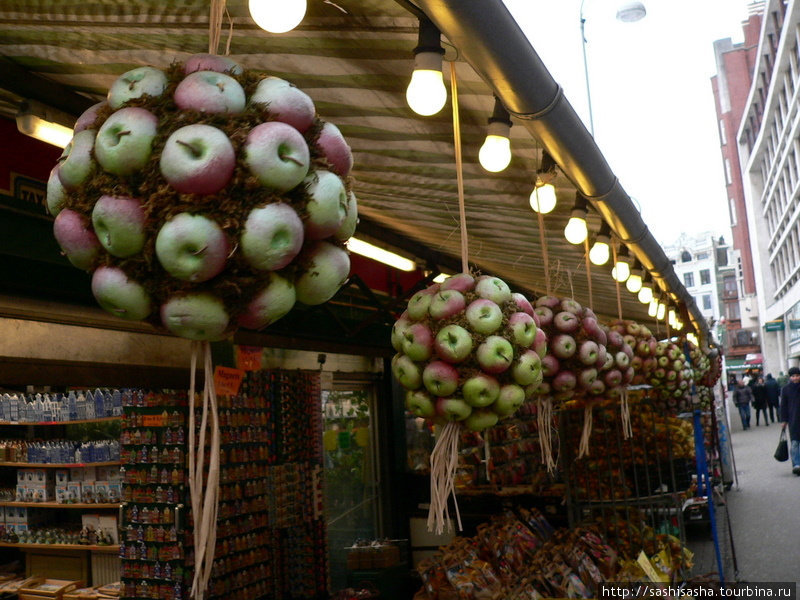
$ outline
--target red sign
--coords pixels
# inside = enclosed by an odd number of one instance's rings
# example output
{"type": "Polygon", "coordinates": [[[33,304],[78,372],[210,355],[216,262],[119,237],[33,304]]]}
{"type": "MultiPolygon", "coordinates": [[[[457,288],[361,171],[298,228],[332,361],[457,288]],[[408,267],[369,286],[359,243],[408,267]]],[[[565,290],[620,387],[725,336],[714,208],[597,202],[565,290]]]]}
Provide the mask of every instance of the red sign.
{"type": "Polygon", "coordinates": [[[214,373],[214,384],[217,395],[237,395],[241,384],[245,374],[243,370],[220,366],[216,366],[214,373]]]}
{"type": "Polygon", "coordinates": [[[246,371],[256,371],[261,369],[262,347],[244,346],[237,346],[237,364],[240,369],[246,371]]]}

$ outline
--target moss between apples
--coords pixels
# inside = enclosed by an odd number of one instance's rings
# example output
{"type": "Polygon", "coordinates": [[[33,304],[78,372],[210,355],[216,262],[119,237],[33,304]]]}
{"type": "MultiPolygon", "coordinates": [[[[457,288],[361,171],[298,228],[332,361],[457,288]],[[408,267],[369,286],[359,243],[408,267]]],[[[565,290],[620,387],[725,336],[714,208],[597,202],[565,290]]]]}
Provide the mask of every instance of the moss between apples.
{"type": "MultiPolygon", "coordinates": [[[[101,248],[97,261],[91,270],[102,265],[120,267],[131,279],[143,285],[151,297],[154,307],[160,306],[167,298],[181,293],[198,292],[211,292],[223,301],[230,316],[230,334],[236,329],[236,317],[243,312],[255,293],[267,283],[271,273],[252,269],[237,250],[239,235],[252,208],[282,201],[293,207],[303,221],[307,218],[308,194],[301,184],[283,195],[261,185],[244,163],[242,150],[250,129],[273,119],[265,105],[249,105],[239,114],[210,114],[178,109],[173,100],[174,90],[184,76],[182,63],[173,63],[165,72],[169,81],[164,93],[158,97],[146,96],[130,100],[123,107],[142,107],[158,117],[158,127],[149,161],[141,171],[125,177],[113,175],[104,171],[95,160],[91,176],[80,188],[67,194],[65,207],[83,214],[90,220],[94,204],[101,195],[128,196],[142,200],[145,212],[146,243],[140,254],[124,259],[114,257],[101,248]],[[176,130],[189,124],[208,124],[225,132],[232,143],[237,159],[232,179],[221,192],[210,195],[181,194],[169,186],[160,173],[159,162],[166,140],[176,130]],[[207,216],[219,224],[228,237],[231,254],[222,273],[211,280],[197,284],[179,280],[169,275],[161,266],[155,254],[155,239],[160,228],[168,219],[182,212],[207,216]]],[[[311,170],[333,170],[315,143],[325,122],[317,116],[314,123],[304,135],[309,147],[311,159],[311,170]]],[[[266,73],[250,70],[238,75],[229,74],[241,84],[249,99],[266,73]]],[[[303,267],[301,254],[289,265],[276,273],[292,281],[303,267]]],[[[98,130],[116,110],[106,106],[100,109],[92,128],[98,130]]],[[[163,330],[156,307],[146,321],[163,330]]],[[[351,191],[352,181],[349,177],[341,177],[347,192],[351,191]]],[[[328,237],[327,242],[345,248],[345,243],[328,237]]]]}

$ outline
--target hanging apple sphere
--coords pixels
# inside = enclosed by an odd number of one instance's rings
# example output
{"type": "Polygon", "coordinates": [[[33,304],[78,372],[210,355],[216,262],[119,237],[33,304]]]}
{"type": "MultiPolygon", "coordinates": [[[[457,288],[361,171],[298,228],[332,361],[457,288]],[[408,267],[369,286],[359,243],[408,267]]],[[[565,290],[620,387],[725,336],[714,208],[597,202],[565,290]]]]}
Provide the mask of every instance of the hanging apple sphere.
{"type": "Polygon", "coordinates": [[[120,76],[109,89],[107,100],[91,107],[75,122],[74,137],[51,172],[47,187],[47,208],[55,216],[54,236],[72,265],[92,273],[91,290],[100,306],[123,319],[147,321],[178,336],[195,340],[218,340],[230,335],[238,326],[260,330],[287,314],[297,301],[311,306],[329,301],[349,276],[350,260],[344,244],[355,233],[358,204],[350,186],[351,150],[337,127],[319,118],[310,96],[283,79],[247,71],[228,57],[200,54],[163,71],[152,67],[139,67],[120,76]]]}
{"type": "Polygon", "coordinates": [[[409,301],[407,309],[393,326],[391,342],[397,352],[392,361],[392,370],[395,377],[406,390],[406,408],[417,416],[437,421],[461,421],[469,430],[480,431],[496,424],[499,419],[514,414],[522,404],[533,396],[542,380],[542,358],[545,354],[547,341],[538,325],[531,304],[522,294],[512,293],[507,284],[499,278],[484,276],[476,278],[467,273],[460,273],[416,293],[409,301]]]}

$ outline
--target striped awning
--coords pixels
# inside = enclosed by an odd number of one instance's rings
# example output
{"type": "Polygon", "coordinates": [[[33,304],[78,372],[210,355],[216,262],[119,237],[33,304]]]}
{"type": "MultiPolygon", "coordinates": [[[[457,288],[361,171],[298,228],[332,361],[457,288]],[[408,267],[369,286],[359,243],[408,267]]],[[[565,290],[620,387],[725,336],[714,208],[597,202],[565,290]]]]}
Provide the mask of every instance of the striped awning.
{"type": "MultiPolygon", "coordinates": [[[[250,18],[246,0],[229,0],[222,28],[221,54],[228,45],[231,57],[250,69],[260,69],[293,82],[312,97],[320,115],[338,125],[354,151],[354,188],[364,220],[402,236],[414,246],[429,248],[456,260],[460,257],[457,178],[451,113],[446,109],[432,118],[417,117],[406,105],[405,90],[412,68],[412,51],[417,43],[418,18],[392,0],[312,0],[302,25],[290,33],[275,35],[261,31],[250,18]]],[[[6,0],[0,4],[0,55],[33,75],[52,81],[97,102],[119,74],[137,66],[151,65],[163,68],[194,53],[209,51],[209,2],[186,0],[133,0],[122,2],[103,0],[6,0]]],[[[530,209],[528,199],[541,158],[540,143],[521,125],[511,129],[513,156],[511,166],[502,174],[489,174],[478,165],[477,156],[495,100],[490,89],[444,38],[445,53],[445,82],[454,67],[457,75],[469,257],[480,270],[498,275],[529,294],[545,293],[545,266],[536,215],[530,209]]],[[[589,279],[583,248],[570,245],[562,235],[576,193],[573,184],[560,173],[556,181],[560,204],[543,221],[553,292],[574,297],[605,317],[618,315],[618,296],[623,316],[656,326],[636,297],[615,285],[607,267],[592,267],[589,279]]],[[[0,108],[11,114],[20,97],[0,89],[0,108]]],[[[589,229],[599,230],[599,217],[592,216],[589,229]]],[[[3,77],[0,64],[0,88],[12,88],[3,77]]],[[[46,100],[59,108],[58,96],[46,100]]]]}

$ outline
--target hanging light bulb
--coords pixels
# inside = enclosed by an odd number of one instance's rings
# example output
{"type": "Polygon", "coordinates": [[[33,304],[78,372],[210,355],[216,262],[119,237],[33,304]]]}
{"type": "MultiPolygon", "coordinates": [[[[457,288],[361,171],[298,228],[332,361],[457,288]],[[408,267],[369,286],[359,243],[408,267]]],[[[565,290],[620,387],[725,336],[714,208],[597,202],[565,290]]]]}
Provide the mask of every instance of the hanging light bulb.
{"type": "Polygon", "coordinates": [[[570,218],[564,230],[564,235],[568,242],[577,245],[582,243],[587,239],[588,231],[586,220],[587,212],[587,203],[585,198],[578,192],[576,195],[570,218]]]}
{"type": "Polygon", "coordinates": [[[259,27],[271,33],[283,33],[292,30],[301,22],[305,15],[307,7],[307,0],[249,0],[249,10],[252,18],[259,27]]]}
{"type": "Polygon", "coordinates": [[[668,322],[671,327],[675,328],[676,322],[676,313],[674,309],[670,308],[668,312],[668,322]]]}
{"type": "Polygon", "coordinates": [[[538,182],[531,194],[529,200],[531,208],[536,212],[546,214],[552,211],[555,207],[557,202],[557,198],[553,184],[543,184],[539,185],[538,182]]]}
{"type": "Polygon", "coordinates": [[[592,264],[599,266],[606,264],[608,262],[610,255],[610,228],[607,223],[603,222],[592,246],[589,252],[589,258],[592,264]]]}
{"type": "Polygon", "coordinates": [[[557,197],[554,185],[551,182],[555,180],[556,174],[556,163],[547,151],[543,151],[541,159],[540,167],[537,171],[537,176],[534,187],[529,199],[530,205],[533,210],[542,214],[546,214],[552,211],[555,207],[557,203],[557,197]]]}
{"type": "Polygon", "coordinates": [[[631,273],[631,261],[627,246],[621,245],[617,252],[615,265],[612,269],[612,276],[617,282],[622,283],[626,282],[631,273]]]}
{"type": "Polygon", "coordinates": [[[511,160],[511,152],[509,135],[511,125],[510,116],[498,98],[495,97],[494,111],[488,122],[489,124],[485,140],[479,151],[479,161],[483,168],[490,172],[499,172],[504,170],[509,164],[511,160]]]}
{"type": "Polygon", "coordinates": [[[659,304],[658,300],[655,297],[650,300],[648,307],[648,316],[655,318],[657,317],[658,308],[659,304]]]}
{"type": "Polygon", "coordinates": [[[660,301],[658,303],[658,307],[656,317],[657,320],[663,320],[665,316],[666,310],[666,305],[664,302],[660,301]]]}
{"type": "Polygon", "coordinates": [[[653,298],[653,286],[652,279],[649,273],[645,277],[642,282],[642,286],[637,294],[637,298],[640,303],[644,304],[648,304],[653,298]]]}
{"type": "Polygon", "coordinates": [[[641,289],[642,283],[642,270],[640,265],[637,261],[631,271],[631,273],[626,282],[626,288],[629,292],[638,294],[639,290],[641,289]]]}
{"type": "Polygon", "coordinates": [[[406,100],[413,111],[422,116],[430,116],[439,112],[445,105],[447,98],[447,91],[444,84],[442,70],[442,58],[444,51],[440,42],[441,34],[434,24],[426,17],[419,20],[418,46],[414,50],[414,70],[409,84],[406,91],[406,100]]]}

